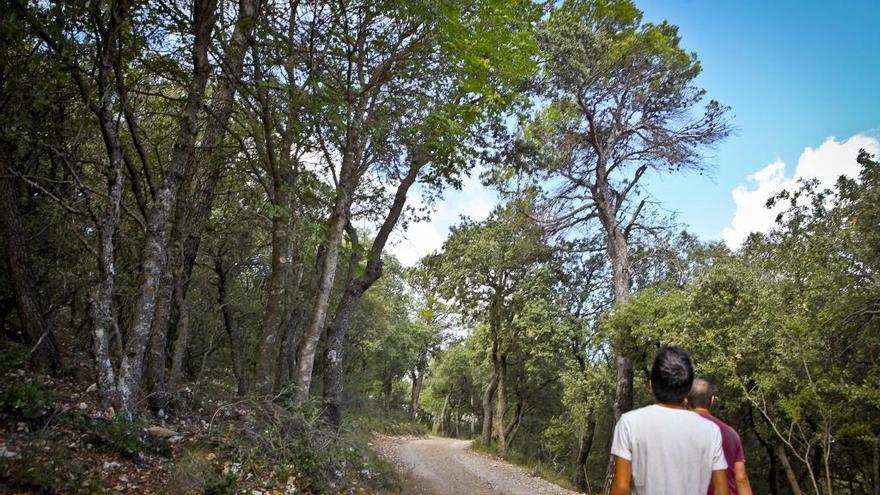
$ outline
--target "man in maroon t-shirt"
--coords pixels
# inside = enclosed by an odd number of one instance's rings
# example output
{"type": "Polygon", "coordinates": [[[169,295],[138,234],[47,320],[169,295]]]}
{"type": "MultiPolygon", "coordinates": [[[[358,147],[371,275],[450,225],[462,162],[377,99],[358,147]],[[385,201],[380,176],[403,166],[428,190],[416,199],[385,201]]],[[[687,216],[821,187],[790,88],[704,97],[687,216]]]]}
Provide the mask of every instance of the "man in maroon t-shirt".
{"type": "MultiPolygon", "coordinates": [[[[752,491],[745,467],[745,459],[741,441],[737,432],[731,427],[719,419],[710,414],[710,409],[714,402],[713,390],[711,384],[703,379],[695,378],[691,390],[686,399],[686,403],[692,410],[718,426],[722,436],[722,448],[728,466],[727,471],[727,477],[730,495],[752,495],[752,491]]],[[[707,495],[713,495],[713,490],[710,484],[707,495]]]]}

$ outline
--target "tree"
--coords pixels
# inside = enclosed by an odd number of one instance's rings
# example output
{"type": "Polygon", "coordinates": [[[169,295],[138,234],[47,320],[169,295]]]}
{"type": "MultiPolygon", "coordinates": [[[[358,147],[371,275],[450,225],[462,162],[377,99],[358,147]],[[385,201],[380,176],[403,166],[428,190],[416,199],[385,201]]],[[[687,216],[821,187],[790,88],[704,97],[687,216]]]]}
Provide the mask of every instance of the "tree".
{"type": "MultiPolygon", "coordinates": [[[[347,208],[358,207],[369,216],[377,217],[379,226],[365,259],[363,271],[352,269],[328,330],[324,392],[326,416],[331,424],[339,425],[339,401],[341,397],[343,346],[349,321],[361,297],[382,274],[381,256],[388,238],[403,216],[409,191],[417,182],[425,195],[435,194],[445,186],[459,184],[461,174],[473,165],[473,150],[481,140],[481,133],[488,125],[497,124],[509,109],[523,100],[515,90],[532,68],[529,21],[536,10],[528,3],[481,2],[474,5],[450,2],[438,10],[411,5],[405,12],[417,16],[405,18],[414,32],[394,70],[383,68],[381,86],[374,88],[368,83],[369,91],[384,91],[385,85],[389,88],[384,104],[399,110],[384,114],[378,111],[367,118],[378,119],[360,133],[375,132],[368,140],[371,144],[356,174],[357,192],[369,198],[380,197],[379,207],[352,197],[347,208]],[[487,64],[488,53],[500,44],[511,47],[511,51],[487,64]],[[383,193],[383,181],[397,185],[392,194],[383,193]]],[[[362,253],[355,249],[349,266],[358,267],[362,253]]],[[[357,233],[347,224],[350,241],[358,247],[357,233]]],[[[322,141],[325,158],[330,163],[331,157],[322,141]]],[[[336,190],[343,181],[341,168],[336,190]]],[[[308,350],[309,338],[300,351],[308,350]]]]}
{"type": "MultiPolygon", "coordinates": [[[[12,69],[17,65],[34,67],[41,64],[38,55],[31,53],[21,41],[23,37],[22,26],[15,22],[17,16],[12,12],[9,17],[0,22],[0,103],[0,113],[5,123],[0,136],[0,230],[3,234],[7,265],[18,315],[28,344],[32,347],[31,354],[33,362],[57,372],[61,365],[61,358],[52,328],[47,318],[32,264],[29,244],[20,206],[21,196],[19,190],[24,181],[16,179],[22,175],[16,162],[19,158],[15,143],[28,137],[29,128],[40,127],[36,119],[30,121],[21,117],[45,115],[52,111],[46,100],[31,98],[25,89],[27,85],[22,78],[23,74],[12,69]]],[[[49,91],[52,83],[48,82],[35,84],[30,80],[31,90],[36,86],[42,91],[49,91]]]]}
{"type": "Polygon", "coordinates": [[[543,240],[543,231],[526,216],[519,213],[514,204],[496,208],[485,222],[464,221],[451,229],[450,236],[444,244],[442,252],[427,262],[435,276],[439,279],[439,288],[444,297],[454,301],[458,309],[473,321],[486,323],[488,354],[495,373],[483,392],[483,424],[481,443],[489,446],[494,422],[499,451],[505,453],[507,447],[505,415],[508,407],[508,366],[510,358],[520,350],[522,329],[516,322],[522,303],[521,284],[527,284],[541,262],[549,257],[549,251],[543,240]],[[493,415],[493,401],[497,392],[497,403],[493,415]]]}
{"type": "MultiPolygon", "coordinates": [[[[193,158],[196,163],[191,173],[183,175],[180,191],[180,200],[175,205],[165,268],[157,297],[155,314],[151,331],[149,360],[147,373],[151,402],[154,406],[161,407],[167,402],[165,371],[166,355],[174,336],[187,336],[176,329],[186,299],[190,281],[203,235],[210,216],[217,186],[227,168],[228,158],[224,149],[230,119],[235,109],[235,99],[243,80],[245,55],[252,39],[254,28],[260,16],[261,3],[257,0],[240,0],[232,31],[221,53],[214,54],[220,59],[218,81],[211,94],[203,138],[193,158]]],[[[180,339],[179,347],[186,348],[186,339],[180,339]]],[[[172,377],[171,381],[179,381],[179,377],[172,377]]]]}
{"type": "MultiPolygon", "coordinates": [[[[550,165],[538,169],[536,178],[556,183],[543,194],[550,214],[543,220],[561,231],[597,218],[605,236],[607,253],[611,264],[615,305],[623,305],[630,294],[632,271],[628,242],[634,232],[645,227],[641,222],[646,200],[638,197],[645,172],[699,168],[702,148],[724,138],[729,133],[724,107],[713,101],[708,103],[702,116],[692,116],[691,112],[705,94],[692,83],[701,70],[695,54],[689,54],[682,49],[676,27],[666,23],[657,24],[642,23],[641,14],[631,1],[600,3],[571,1],[553,12],[540,36],[541,46],[548,56],[546,71],[550,101],[528,133],[539,139],[551,157],[550,165]]],[[[614,403],[615,418],[632,408],[632,365],[624,354],[617,354],[617,390],[614,403]]]]}

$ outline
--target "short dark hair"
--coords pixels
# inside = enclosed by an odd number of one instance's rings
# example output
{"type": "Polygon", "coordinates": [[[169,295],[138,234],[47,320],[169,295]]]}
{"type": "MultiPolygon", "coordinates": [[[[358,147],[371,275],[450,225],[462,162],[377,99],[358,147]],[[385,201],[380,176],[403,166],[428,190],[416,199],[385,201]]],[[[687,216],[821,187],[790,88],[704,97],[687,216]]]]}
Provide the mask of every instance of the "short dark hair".
{"type": "Polygon", "coordinates": [[[691,407],[695,407],[709,409],[712,404],[712,400],[714,392],[711,383],[701,378],[695,378],[687,397],[691,407]]]}
{"type": "Polygon", "coordinates": [[[662,348],[656,353],[651,371],[651,381],[653,393],[657,401],[661,402],[681,404],[690,390],[694,379],[692,362],[688,353],[684,348],[671,346],[662,348]]]}

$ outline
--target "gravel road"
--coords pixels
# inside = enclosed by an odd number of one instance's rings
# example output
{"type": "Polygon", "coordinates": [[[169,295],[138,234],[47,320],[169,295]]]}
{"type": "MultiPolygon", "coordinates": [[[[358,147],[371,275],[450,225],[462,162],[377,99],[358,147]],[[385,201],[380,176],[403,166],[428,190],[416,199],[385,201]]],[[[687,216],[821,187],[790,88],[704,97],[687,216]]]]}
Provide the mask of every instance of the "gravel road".
{"type": "Polygon", "coordinates": [[[471,441],[434,437],[422,438],[377,436],[374,447],[395,463],[405,480],[405,493],[415,495],[435,495],[458,494],[481,495],[490,494],[531,495],[539,494],[564,495],[577,493],[562,488],[543,479],[531,476],[526,470],[497,459],[471,451],[471,441]]]}

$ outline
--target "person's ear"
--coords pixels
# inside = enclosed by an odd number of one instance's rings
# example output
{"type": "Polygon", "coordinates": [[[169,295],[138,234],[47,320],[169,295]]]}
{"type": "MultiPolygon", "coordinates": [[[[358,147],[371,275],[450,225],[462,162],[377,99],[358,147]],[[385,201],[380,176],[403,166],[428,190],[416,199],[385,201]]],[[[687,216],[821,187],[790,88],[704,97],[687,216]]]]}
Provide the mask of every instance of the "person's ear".
{"type": "Polygon", "coordinates": [[[686,409],[693,409],[689,400],[686,396],[683,403],[686,409]]]}

